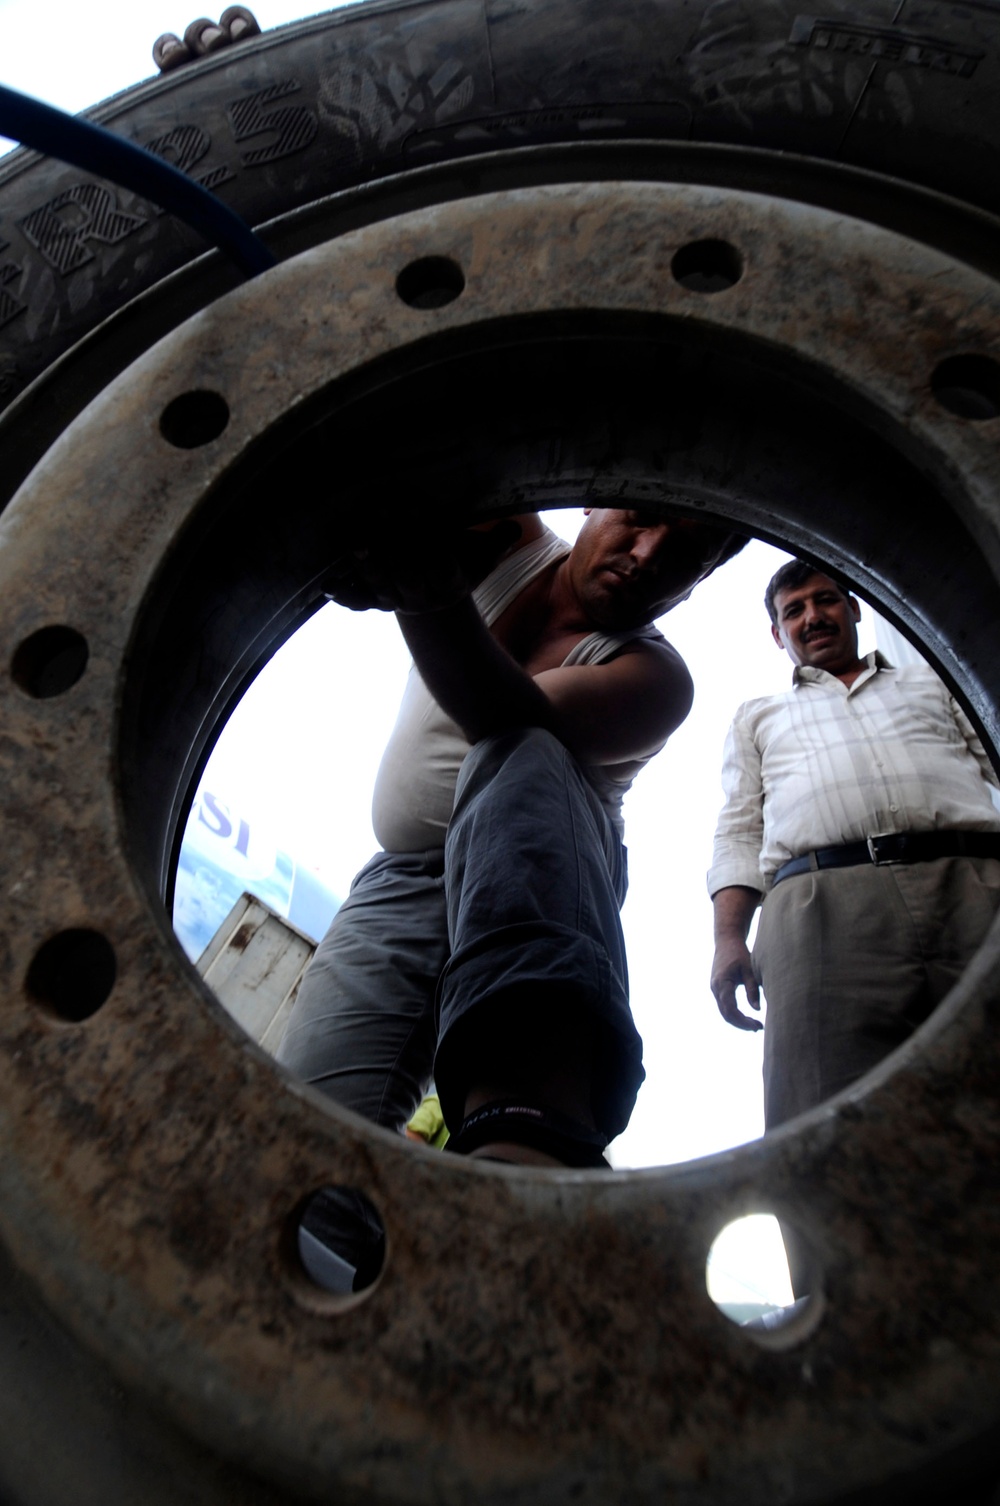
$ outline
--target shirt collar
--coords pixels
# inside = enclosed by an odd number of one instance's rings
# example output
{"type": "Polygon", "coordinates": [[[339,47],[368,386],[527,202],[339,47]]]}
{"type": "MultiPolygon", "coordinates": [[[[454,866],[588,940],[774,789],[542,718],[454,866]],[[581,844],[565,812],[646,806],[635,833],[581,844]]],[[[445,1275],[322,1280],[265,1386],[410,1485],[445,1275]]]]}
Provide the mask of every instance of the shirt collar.
{"type": "Polygon", "coordinates": [[[864,657],[865,669],[850,687],[845,687],[838,677],[823,669],[812,666],[797,666],[793,668],[792,681],[794,689],[806,684],[833,684],[839,686],[848,694],[854,693],[880,671],[893,671],[894,667],[878,649],[870,652],[864,657]]]}

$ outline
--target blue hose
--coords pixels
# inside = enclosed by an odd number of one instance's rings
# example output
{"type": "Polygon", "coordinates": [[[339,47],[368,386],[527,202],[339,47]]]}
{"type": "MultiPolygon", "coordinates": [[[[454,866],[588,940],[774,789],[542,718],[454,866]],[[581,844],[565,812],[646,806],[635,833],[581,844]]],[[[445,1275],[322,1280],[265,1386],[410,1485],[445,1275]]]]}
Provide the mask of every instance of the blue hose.
{"type": "Polygon", "coordinates": [[[29,147],[133,191],[185,222],[229,257],[250,278],[276,265],[276,258],[239,216],[201,185],[163,159],[96,124],[81,119],[0,84],[0,133],[29,147]]]}

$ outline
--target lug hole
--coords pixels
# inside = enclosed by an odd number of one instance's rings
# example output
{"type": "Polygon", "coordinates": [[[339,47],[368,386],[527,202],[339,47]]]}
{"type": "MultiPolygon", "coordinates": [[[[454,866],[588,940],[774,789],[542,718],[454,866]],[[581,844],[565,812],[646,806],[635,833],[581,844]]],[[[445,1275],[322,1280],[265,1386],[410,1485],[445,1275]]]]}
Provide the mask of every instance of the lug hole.
{"type": "Polygon", "coordinates": [[[369,1199],[356,1188],[330,1185],[320,1189],[307,1199],[299,1213],[296,1234],[298,1259],[312,1286],[335,1297],[345,1298],[363,1291],[374,1285],[384,1266],[386,1242],[383,1222],[369,1199]]]}
{"type": "Polygon", "coordinates": [[[38,630],[23,641],[16,650],[11,661],[11,675],[18,687],[33,699],[49,699],[63,694],[79,681],[85,670],[89,654],[88,642],[80,633],[70,627],[54,625],[38,630]]]}
{"type": "Polygon", "coordinates": [[[725,1317],[763,1348],[786,1349],[799,1344],[815,1330],[824,1309],[821,1271],[816,1255],[798,1229],[767,1214],[754,1214],[731,1221],[717,1236],[709,1254],[706,1269],[706,1283],[710,1297],[725,1317]],[[802,1297],[794,1298],[788,1265],[794,1264],[802,1297]],[[783,1232],[790,1253],[787,1257],[782,1237],[783,1232]]]}
{"type": "Polygon", "coordinates": [[[228,425],[230,414],[229,406],[221,395],[209,390],[194,390],[182,394],[170,402],[160,416],[160,430],[165,440],[175,448],[189,450],[201,447],[218,438],[228,425]]]}
{"type": "Polygon", "coordinates": [[[424,310],[431,310],[446,306],[456,300],[465,289],[464,273],[455,261],[442,257],[426,257],[411,263],[400,272],[396,281],[396,291],[402,301],[413,308],[424,310]]]}
{"type": "Polygon", "coordinates": [[[675,280],[689,291],[705,294],[721,292],[735,285],[742,278],[744,270],[743,260],[736,248],[722,239],[707,239],[687,244],[676,252],[671,263],[671,270],[675,280]]]}
{"type": "Polygon", "coordinates": [[[997,418],[1000,414],[1000,362],[982,355],[968,354],[947,358],[936,367],[931,378],[931,388],[939,403],[951,413],[963,419],[982,422],[997,418]]]}
{"type": "Polygon", "coordinates": [[[107,1000],[115,984],[117,967],[114,950],[103,935],[90,929],[66,929],[46,941],[37,952],[28,970],[25,983],[29,995],[61,1021],[79,1023],[93,1016],[107,1000]]]}

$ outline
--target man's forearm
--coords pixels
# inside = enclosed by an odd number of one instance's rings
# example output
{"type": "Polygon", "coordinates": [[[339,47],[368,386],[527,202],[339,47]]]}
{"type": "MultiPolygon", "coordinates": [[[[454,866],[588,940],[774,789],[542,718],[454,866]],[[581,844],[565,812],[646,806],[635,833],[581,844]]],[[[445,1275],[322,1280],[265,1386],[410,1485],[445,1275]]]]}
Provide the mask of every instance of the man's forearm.
{"type": "Polygon", "coordinates": [[[522,726],[541,726],[560,737],[559,715],[544,692],[491,635],[471,598],[439,611],[396,615],[420,676],[439,705],[454,720],[473,744],[490,735],[522,726]]]}
{"type": "Polygon", "coordinates": [[[761,897],[757,890],[741,886],[730,886],[719,890],[712,896],[715,921],[715,947],[710,984],[721,1014],[730,1025],[743,1030],[756,1031],[762,1028],[759,1020],[743,1013],[738,1005],[737,990],[741,987],[745,990],[747,1003],[754,1011],[759,1011],[760,993],[746,941],[751,918],[761,897]]]}
{"type": "Polygon", "coordinates": [[[712,896],[714,916],[714,930],[716,942],[738,939],[741,943],[746,941],[753,915],[761,899],[761,895],[757,890],[741,886],[730,886],[719,890],[712,896]]]}

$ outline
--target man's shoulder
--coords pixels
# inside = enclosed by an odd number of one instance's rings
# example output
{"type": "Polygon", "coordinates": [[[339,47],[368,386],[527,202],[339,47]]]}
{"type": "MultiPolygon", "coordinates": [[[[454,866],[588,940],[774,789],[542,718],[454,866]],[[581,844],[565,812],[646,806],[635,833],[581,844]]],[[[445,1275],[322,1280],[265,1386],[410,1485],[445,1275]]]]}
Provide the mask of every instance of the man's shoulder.
{"type": "Polygon", "coordinates": [[[733,723],[752,723],[787,705],[794,697],[794,687],[784,691],[774,692],[767,695],[748,699],[738,706],[733,717],[733,723]]]}
{"type": "Polygon", "coordinates": [[[629,634],[609,635],[609,640],[615,636],[620,639],[619,645],[608,653],[608,661],[630,655],[643,655],[665,675],[674,676],[679,674],[691,680],[690,672],[685,660],[673,644],[656,627],[650,626],[629,634]]]}
{"type": "Polygon", "coordinates": [[[904,686],[908,684],[932,686],[941,690],[943,694],[948,694],[947,688],[937,672],[927,663],[920,664],[886,665],[880,669],[880,673],[904,686]]]}
{"type": "Polygon", "coordinates": [[[591,641],[587,654],[576,659],[579,664],[603,665],[606,672],[618,678],[623,677],[639,692],[656,697],[666,693],[674,702],[680,695],[690,710],[694,692],[694,683],[686,662],[676,648],[654,628],[648,633],[641,631],[626,635],[606,635],[601,649],[591,641]]]}
{"type": "Polygon", "coordinates": [[[605,673],[617,680],[622,687],[628,686],[630,695],[649,705],[668,705],[672,708],[670,733],[686,718],[694,701],[694,682],[687,665],[680,653],[657,629],[648,633],[642,630],[629,635],[619,635],[623,641],[614,648],[609,639],[606,651],[589,662],[605,665],[605,673]]]}
{"type": "Polygon", "coordinates": [[[906,700],[919,700],[923,705],[938,704],[943,712],[954,715],[955,707],[954,698],[946,683],[930,665],[921,663],[895,666],[889,665],[882,666],[876,679],[885,690],[906,700]]]}

